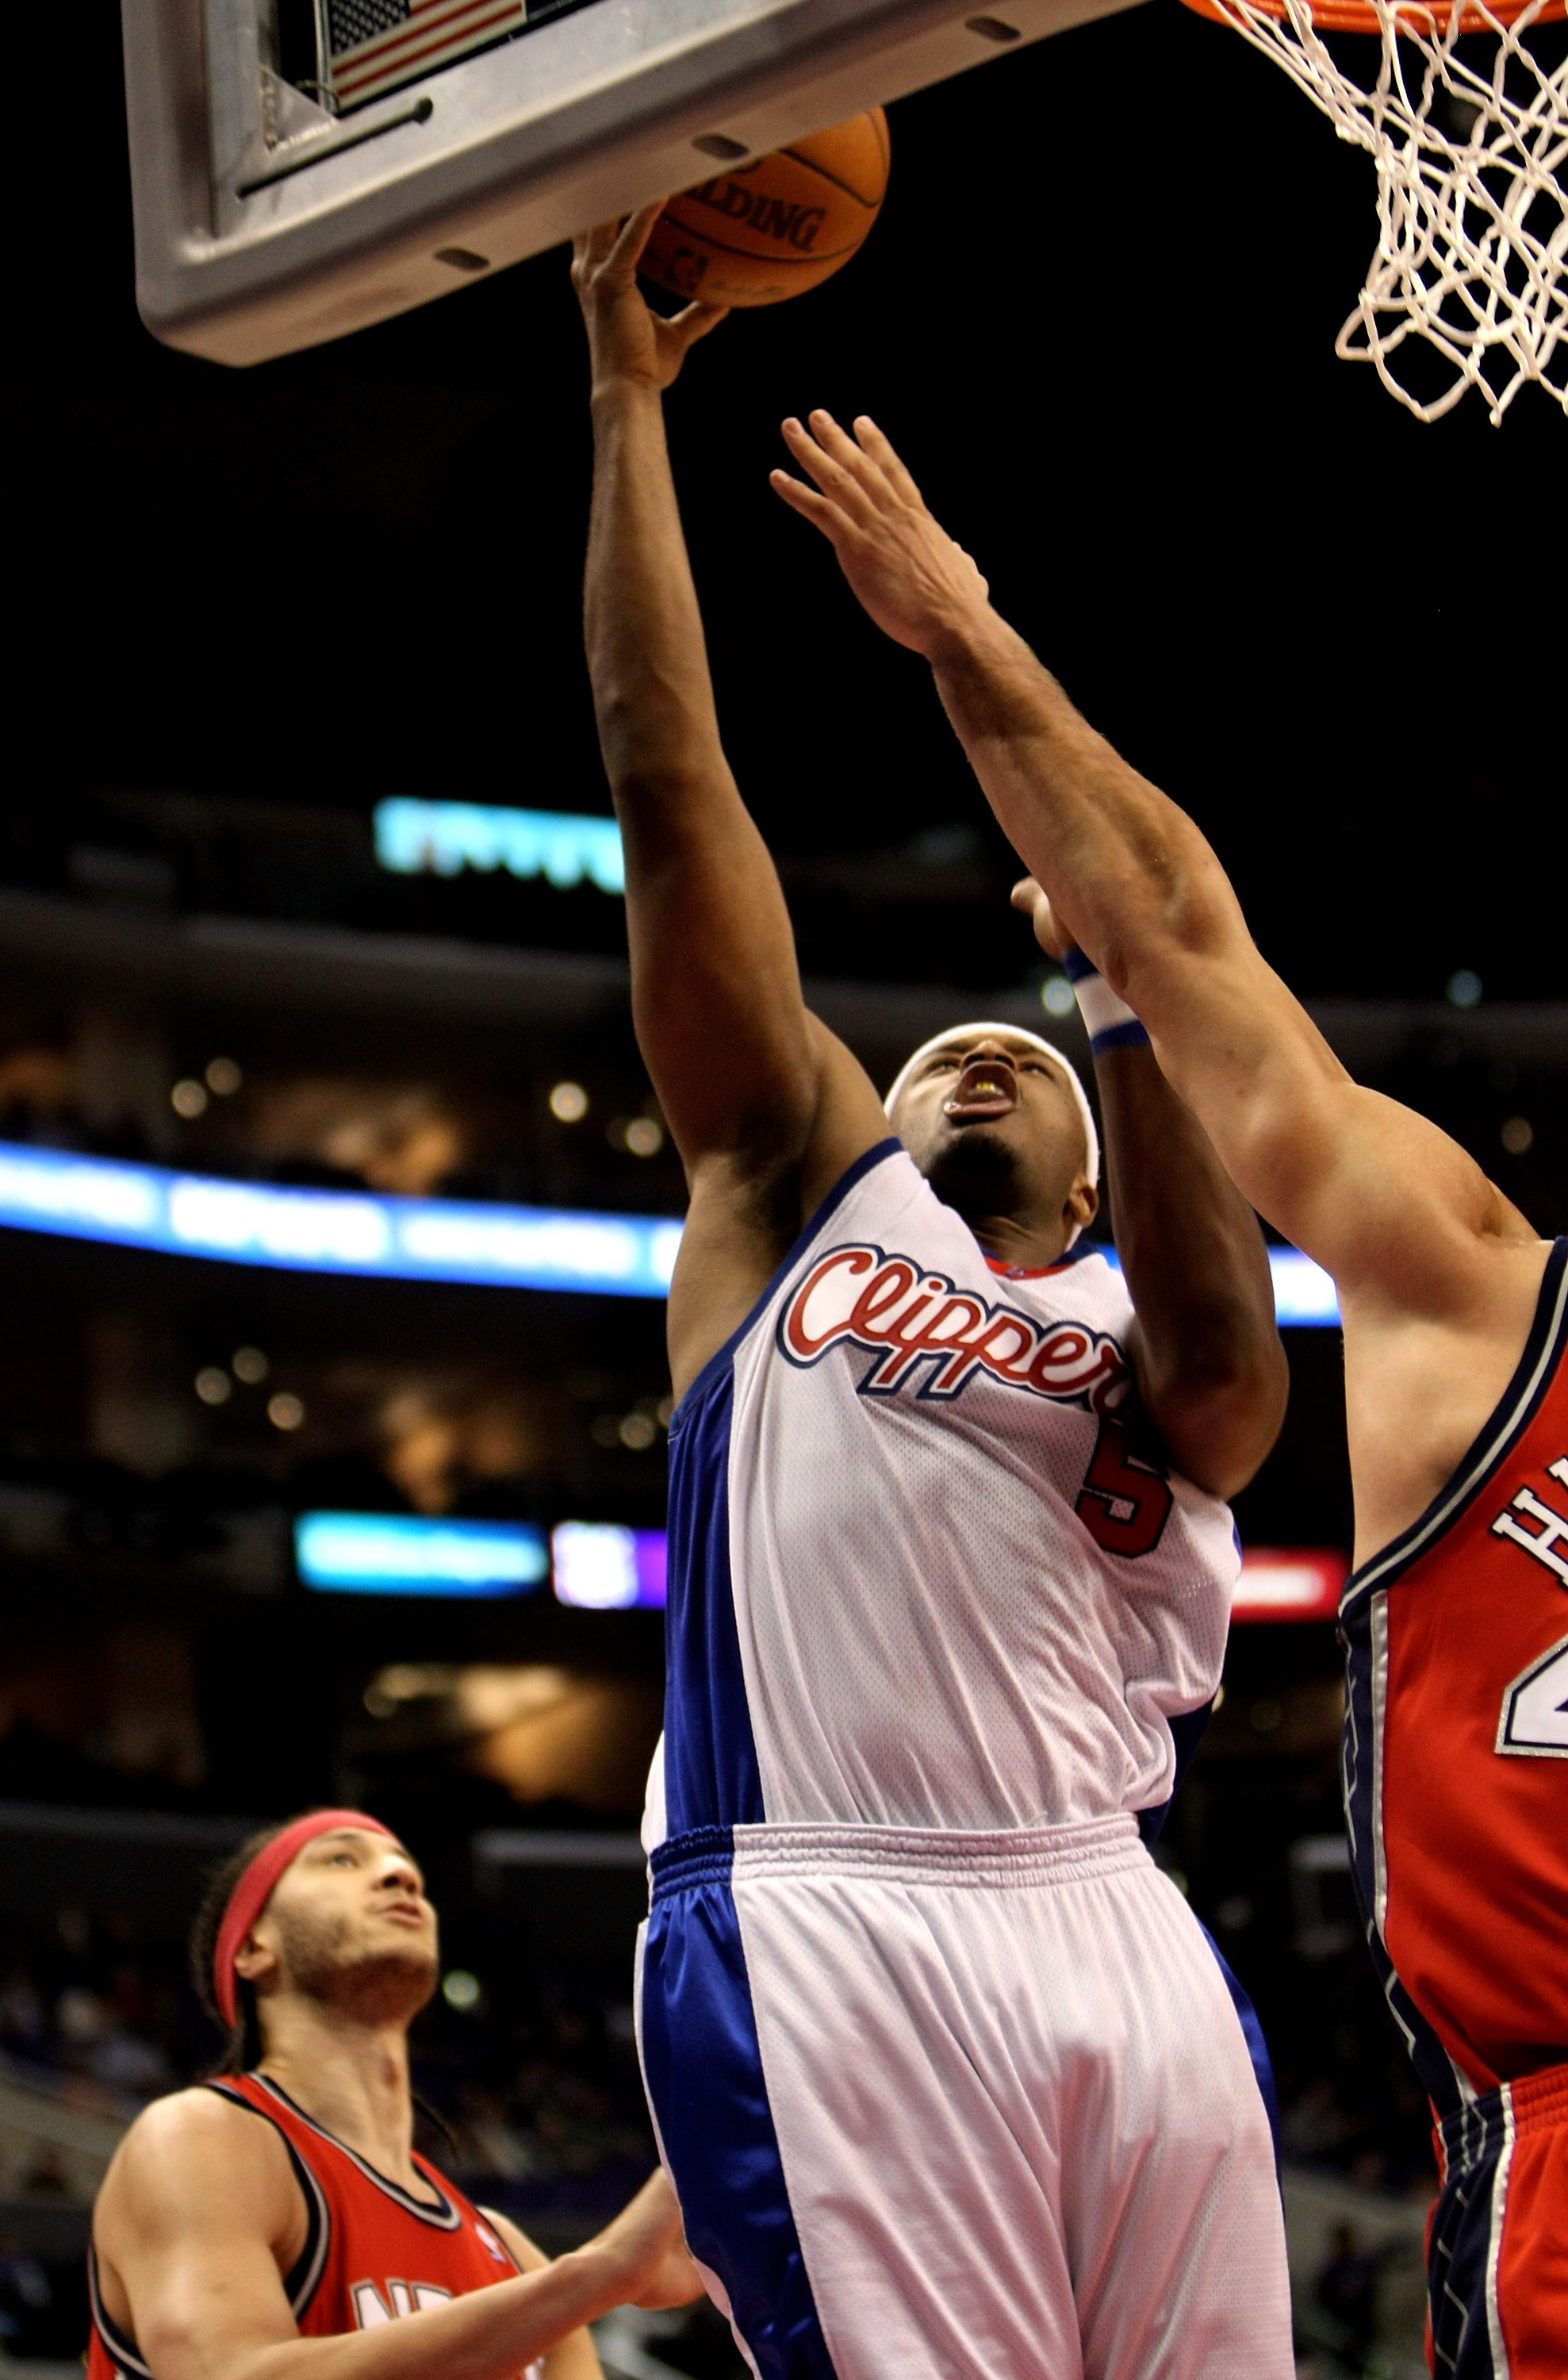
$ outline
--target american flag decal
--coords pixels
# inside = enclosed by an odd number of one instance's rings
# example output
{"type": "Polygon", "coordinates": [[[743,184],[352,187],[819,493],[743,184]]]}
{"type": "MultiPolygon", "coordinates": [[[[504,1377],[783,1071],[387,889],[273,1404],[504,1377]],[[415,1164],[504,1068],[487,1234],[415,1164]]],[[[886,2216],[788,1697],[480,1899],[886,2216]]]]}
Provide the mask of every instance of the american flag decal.
{"type": "Polygon", "coordinates": [[[326,0],[329,54],[326,80],[339,110],[356,106],[403,84],[450,65],[463,55],[522,30],[526,19],[525,0],[326,0]]]}

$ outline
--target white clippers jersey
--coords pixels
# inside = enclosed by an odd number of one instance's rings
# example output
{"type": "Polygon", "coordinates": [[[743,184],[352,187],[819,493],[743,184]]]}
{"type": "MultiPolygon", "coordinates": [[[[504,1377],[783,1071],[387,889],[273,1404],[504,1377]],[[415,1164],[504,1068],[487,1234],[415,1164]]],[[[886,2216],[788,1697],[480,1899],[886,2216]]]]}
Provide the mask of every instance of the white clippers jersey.
{"type": "Polygon", "coordinates": [[[887,1140],[858,1161],[825,1203],[747,1320],[684,1394],[671,1427],[669,1664],[665,1741],[650,1783],[647,1840],[738,1823],[817,1822],[986,1830],[1074,1822],[1158,1806],[1172,1791],[1176,1757],[1169,1721],[1208,1704],[1220,1675],[1238,1556],[1229,1509],[1165,1468],[1140,1426],[1127,1352],[1132,1308],[1120,1275],[1096,1253],[1023,1277],[995,1272],[960,1216],[939,1202],[899,1142],[887,1140]]]}

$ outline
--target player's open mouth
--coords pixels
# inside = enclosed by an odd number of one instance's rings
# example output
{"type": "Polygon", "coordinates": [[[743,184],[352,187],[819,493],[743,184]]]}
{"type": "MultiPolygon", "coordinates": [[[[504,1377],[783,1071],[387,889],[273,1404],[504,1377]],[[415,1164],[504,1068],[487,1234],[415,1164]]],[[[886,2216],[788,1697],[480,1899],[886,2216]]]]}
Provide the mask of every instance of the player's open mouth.
{"type": "Polygon", "coordinates": [[[955,1121],[978,1121],[1009,1114],[1018,1105],[1018,1074],[1009,1061],[991,1055],[973,1057],[964,1064],[951,1096],[944,1102],[943,1114],[955,1121]]]}

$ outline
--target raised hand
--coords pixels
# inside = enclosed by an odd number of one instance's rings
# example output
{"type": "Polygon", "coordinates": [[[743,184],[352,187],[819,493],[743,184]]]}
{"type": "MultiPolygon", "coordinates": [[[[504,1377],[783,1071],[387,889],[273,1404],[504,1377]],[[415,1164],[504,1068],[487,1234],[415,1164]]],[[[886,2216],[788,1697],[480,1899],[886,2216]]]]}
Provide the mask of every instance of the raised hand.
{"type": "Polygon", "coordinates": [[[868,416],[856,417],[851,438],[826,410],[815,410],[805,426],[793,417],[782,423],[783,435],[796,461],[816,485],[808,487],[780,468],[769,474],[775,492],[826,536],[857,598],[876,624],[895,640],[932,659],[947,635],[987,607],[988,585],[971,557],[935,521],[895,449],[868,416]]]}
{"type": "Polygon", "coordinates": [[[685,2246],[680,2206],[667,2173],[657,2169],[636,2195],[591,2246],[613,2265],[621,2301],[654,2310],[687,2303],[704,2293],[703,2278],[685,2246]]]}
{"type": "Polygon", "coordinates": [[[614,380],[635,380],[661,392],[674,382],[691,346],[717,325],[729,309],[694,301],[671,318],[659,317],[647,304],[636,284],[637,265],[664,202],[657,200],[620,223],[604,224],[574,238],[572,276],[587,327],[596,390],[614,380]]]}

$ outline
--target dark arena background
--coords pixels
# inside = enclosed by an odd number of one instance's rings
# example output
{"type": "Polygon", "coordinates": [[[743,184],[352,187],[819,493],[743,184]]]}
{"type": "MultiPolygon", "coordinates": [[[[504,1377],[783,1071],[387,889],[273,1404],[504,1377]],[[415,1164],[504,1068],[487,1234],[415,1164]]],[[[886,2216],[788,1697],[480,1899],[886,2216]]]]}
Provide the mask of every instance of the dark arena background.
{"type": "MultiPolygon", "coordinates": [[[[440,2157],[551,2248],[586,2237],[651,2163],[629,2008],[641,1784],[659,1722],[667,1375],[660,1300],[682,1183],[633,1040],[611,840],[590,717],[577,619],[588,465],[584,346],[560,251],[343,343],[239,374],[156,346],[135,315],[116,11],[90,0],[10,140],[9,358],[0,399],[7,792],[0,825],[0,2370],[74,2371],[85,2333],[82,2252],[96,2180],[138,2105],[201,2070],[216,2044],[185,1982],[182,1944],[203,1870],[256,1823],[317,1801],[368,1801],[425,1861],[445,1930],[445,1983],[419,2034],[419,2086],[451,2130],[440,2157]],[[488,833],[478,805],[564,819],[555,846],[488,833]],[[513,1208],[574,1217],[527,1253],[513,1208]],[[403,1201],[420,1202],[425,1240],[387,1256],[403,1201]]],[[[1006,906],[1012,866],[914,660],[882,642],[766,483],[784,411],[872,411],[1018,622],[1097,725],[1196,814],[1235,877],[1260,941],[1354,1071],[1455,1134],[1546,1233],[1568,1229],[1561,540],[1542,531],[1564,429],[1538,390],[1492,430],[1478,406],[1424,429],[1332,348],[1374,237],[1372,174],[1261,60],[1171,0],[1156,0],[893,106],[891,196],[862,258],[799,306],[735,320],[693,356],[669,417],[730,755],[783,872],[814,1000],[880,1076],[953,1014],[1060,1015],[1064,987],[1006,906]]],[[[1358,1937],[1342,1840],[1333,1596],[1350,1545],[1338,1333],[1307,1286],[1286,1334],[1294,1391],[1283,1440],[1236,1512],[1249,1558],[1219,1707],[1160,1851],[1258,2001],[1277,2062],[1301,2373],[1421,2372],[1419,2237],[1434,2179],[1425,2109],[1358,1937]]],[[[600,2352],[624,2380],[739,2372],[724,2326],[707,2314],[610,2319],[600,2352]]]]}

